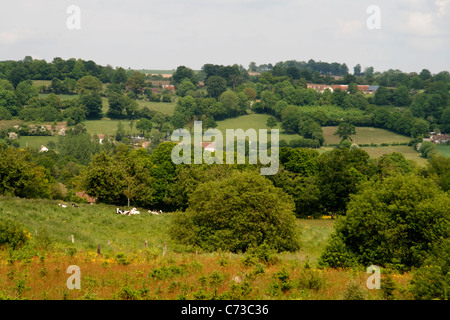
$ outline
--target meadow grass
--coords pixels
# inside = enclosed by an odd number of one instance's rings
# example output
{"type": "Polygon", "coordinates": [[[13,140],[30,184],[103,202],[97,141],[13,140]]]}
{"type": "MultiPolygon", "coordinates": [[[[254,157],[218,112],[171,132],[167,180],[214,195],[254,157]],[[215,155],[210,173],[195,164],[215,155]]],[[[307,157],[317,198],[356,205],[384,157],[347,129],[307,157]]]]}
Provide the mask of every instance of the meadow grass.
{"type": "Polygon", "coordinates": [[[154,102],[142,100],[137,100],[139,108],[140,109],[146,107],[151,110],[160,112],[167,115],[171,115],[173,114],[175,109],[176,103],[175,101],[169,102],[171,103],[165,102],[154,102]]]}
{"type": "Polygon", "coordinates": [[[410,146],[382,146],[378,147],[362,147],[361,149],[367,152],[371,158],[378,158],[385,154],[389,154],[395,152],[403,154],[406,159],[413,161],[420,166],[424,166],[428,163],[427,159],[423,158],[420,153],[416,151],[410,146]]]}
{"type": "MultiPolygon", "coordinates": [[[[171,242],[167,234],[171,213],[155,216],[144,213],[134,216],[123,216],[115,214],[115,207],[101,204],[62,208],[53,200],[29,200],[14,198],[0,198],[0,216],[7,216],[22,223],[32,237],[27,245],[13,251],[0,248],[0,299],[60,300],[65,299],[91,300],[96,299],[145,300],[188,299],[192,300],[211,299],[241,300],[248,299],[280,300],[297,299],[324,300],[342,299],[349,283],[356,282],[367,299],[383,299],[382,290],[366,290],[365,283],[368,276],[364,269],[317,269],[314,261],[321,251],[333,229],[334,220],[297,220],[297,226],[302,232],[303,253],[297,254],[278,254],[269,261],[263,261],[247,254],[234,254],[227,252],[197,252],[171,242]],[[69,290],[66,285],[69,275],[66,271],[69,265],[79,266],[81,273],[81,290],[69,290]],[[162,243],[167,243],[167,253],[163,253],[162,243]],[[101,254],[96,253],[97,244],[101,244],[101,254]],[[75,243],[71,243],[70,234],[75,234],[75,243]],[[147,248],[142,244],[145,238],[148,242],[147,248]]],[[[396,293],[399,298],[411,298],[404,289],[411,277],[409,273],[392,275],[398,289],[396,293]]]]}
{"type": "Polygon", "coordinates": [[[437,149],[444,157],[449,158],[450,156],[450,145],[445,145],[437,144],[436,147],[437,149]]]}
{"type": "MultiPolygon", "coordinates": [[[[68,100],[75,99],[79,97],[77,94],[71,94],[73,95],[67,94],[57,94],[56,96],[60,98],[62,100],[68,100]]],[[[40,93],[39,96],[39,97],[44,99],[48,97],[50,95],[48,94],[44,94],[40,93]]]]}
{"type": "Polygon", "coordinates": [[[59,142],[58,141],[58,136],[22,136],[18,139],[19,143],[19,147],[22,148],[30,147],[31,148],[36,148],[41,149],[39,148],[43,145],[47,147],[49,142],[52,141],[55,143],[59,142]]]}
{"type": "Polygon", "coordinates": [[[0,120],[0,130],[4,129],[8,129],[16,125],[20,125],[23,121],[21,120],[17,120],[13,119],[15,120],[0,120]]]}
{"type": "MultiPolygon", "coordinates": [[[[224,119],[226,120],[217,121],[217,127],[222,133],[225,137],[226,129],[242,129],[245,131],[249,129],[254,129],[258,132],[259,129],[267,129],[269,134],[271,129],[266,126],[266,122],[270,115],[264,114],[259,114],[254,113],[245,115],[234,118],[224,119]]],[[[281,123],[278,121],[277,126],[272,129],[279,129],[279,139],[288,142],[294,139],[303,138],[297,134],[289,134],[285,133],[281,127],[281,123]]]]}
{"type": "MultiPolygon", "coordinates": [[[[230,256],[218,253],[210,254],[188,254],[182,255],[168,254],[164,257],[160,254],[149,251],[143,251],[138,255],[98,255],[94,252],[79,252],[70,255],[58,252],[40,252],[40,256],[15,258],[3,251],[0,256],[9,262],[0,264],[0,297],[8,299],[53,300],[96,300],[100,299],[115,300],[213,300],[330,300],[343,299],[348,284],[356,282],[366,299],[378,300],[383,298],[383,290],[369,290],[364,286],[368,276],[366,272],[354,270],[318,269],[294,263],[281,261],[273,264],[257,263],[249,265],[242,256],[234,255],[230,256]],[[66,271],[71,264],[80,267],[81,281],[79,290],[69,290],[66,285],[69,275],[66,271]]],[[[393,274],[392,278],[397,288],[397,297],[405,299],[412,298],[404,291],[411,276],[408,274],[393,274]]]]}
{"type": "MultiPolygon", "coordinates": [[[[83,121],[83,125],[84,124],[88,133],[93,134],[107,134],[105,135],[115,136],[118,127],[118,123],[121,122],[123,126],[124,131],[129,133],[131,131],[130,124],[130,120],[114,120],[106,118],[100,120],[87,120],[83,121]]],[[[135,127],[135,123],[133,126],[133,133],[136,133],[135,127]]]]}
{"type": "Polygon", "coordinates": [[[66,203],[67,209],[59,206],[61,202],[41,199],[33,200],[27,200],[16,198],[0,198],[1,209],[0,216],[7,216],[21,222],[32,235],[38,234],[41,227],[45,227],[54,239],[55,244],[59,247],[75,246],[77,248],[96,248],[99,244],[106,250],[136,250],[144,248],[145,240],[149,246],[162,248],[164,243],[170,242],[166,235],[167,227],[170,218],[168,214],[159,216],[155,216],[141,208],[142,214],[131,216],[118,215],[115,213],[116,207],[108,205],[96,204],[97,205],[81,204],[76,208],[66,203]],[[71,243],[71,235],[74,235],[75,243],[71,243]]]}
{"type": "MultiPolygon", "coordinates": [[[[410,142],[411,138],[403,135],[397,134],[393,132],[387,130],[371,127],[356,127],[356,135],[350,136],[354,143],[359,144],[377,144],[386,143],[390,144],[395,143],[405,143],[410,142]]],[[[325,140],[324,144],[337,144],[340,142],[340,138],[334,134],[337,130],[337,126],[329,126],[327,127],[322,127],[323,132],[325,140]]]]}
{"type": "Polygon", "coordinates": [[[32,80],[33,86],[34,86],[39,89],[39,88],[43,86],[47,86],[47,87],[51,85],[51,80],[32,80]]]}

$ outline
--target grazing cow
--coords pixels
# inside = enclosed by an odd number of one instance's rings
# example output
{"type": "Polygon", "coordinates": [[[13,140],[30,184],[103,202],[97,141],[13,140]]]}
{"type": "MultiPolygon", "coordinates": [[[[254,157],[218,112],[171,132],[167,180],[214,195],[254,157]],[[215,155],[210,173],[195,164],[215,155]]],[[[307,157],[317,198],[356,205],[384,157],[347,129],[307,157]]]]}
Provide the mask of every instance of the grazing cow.
{"type": "Polygon", "coordinates": [[[72,204],[72,208],[73,207],[77,208],[80,207],[75,204],[72,204]]]}
{"type": "MultiPolygon", "coordinates": [[[[148,210],[148,212],[154,214],[155,215],[159,215],[160,213],[156,211],[148,210]]],[[[162,212],[161,209],[160,212],[162,212]]]]}
{"type": "Polygon", "coordinates": [[[129,212],[134,215],[135,214],[140,214],[140,212],[135,208],[134,208],[129,212]]]}
{"type": "Polygon", "coordinates": [[[118,214],[123,214],[123,211],[118,208],[116,210],[117,215],[118,214]]]}

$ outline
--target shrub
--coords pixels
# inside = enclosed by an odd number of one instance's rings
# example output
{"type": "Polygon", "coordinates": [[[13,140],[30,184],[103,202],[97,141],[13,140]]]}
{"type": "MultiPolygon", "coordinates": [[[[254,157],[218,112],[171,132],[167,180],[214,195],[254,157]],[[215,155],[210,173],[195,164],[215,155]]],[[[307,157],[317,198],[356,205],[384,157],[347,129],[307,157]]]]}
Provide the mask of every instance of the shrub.
{"type": "Polygon", "coordinates": [[[173,216],[170,232],[172,238],[188,245],[198,246],[205,250],[210,251],[224,250],[234,252],[244,252],[251,247],[258,247],[268,242],[275,251],[294,251],[299,249],[299,240],[295,225],[294,204],[292,197],[286,194],[280,189],[273,186],[272,182],[262,176],[257,172],[243,172],[235,171],[229,177],[200,184],[191,195],[189,201],[189,206],[185,213],[178,213],[173,216]]]}
{"type": "Polygon", "coordinates": [[[449,275],[450,271],[450,241],[447,237],[447,240],[436,243],[428,258],[426,260],[422,267],[419,268],[413,272],[413,278],[411,281],[411,291],[416,299],[422,299],[426,300],[437,299],[443,299],[447,300],[450,293],[450,279],[449,275]]]}
{"type": "Polygon", "coordinates": [[[347,267],[358,263],[366,266],[373,264],[390,267],[397,269],[408,269],[414,266],[418,267],[422,264],[431,247],[432,243],[441,238],[449,237],[450,233],[450,196],[439,189],[434,181],[411,174],[397,174],[378,181],[370,181],[362,185],[359,192],[353,196],[347,207],[347,215],[338,219],[335,225],[335,231],[319,260],[319,264],[334,267],[347,267]]]}
{"type": "Polygon", "coordinates": [[[260,262],[271,265],[275,264],[280,260],[277,256],[277,251],[272,248],[266,243],[265,243],[257,247],[250,247],[246,252],[243,259],[244,265],[250,265],[255,263],[253,262],[260,262]]]}
{"type": "Polygon", "coordinates": [[[0,217],[0,246],[5,245],[10,246],[14,249],[26,243],[31,237],[30,233],[27,232],[21,224],[17,222],[7,218],[0,217]]]}
{"type": "Polygon", "coordinates": [[[365,289],[359,282],[355,281],[350,281],[347,285],[342,297],[343,300],[365,300],[366,298],[366,293],[365,289]]]}
{"type": "Polygon", "coordinates": [[[316,271],[308,269],[304,271],[303,271],[298,281],[298,285],[301,289],[305,289],[317,291],[325,286],[326,284],[325,278],[316,271]]]}

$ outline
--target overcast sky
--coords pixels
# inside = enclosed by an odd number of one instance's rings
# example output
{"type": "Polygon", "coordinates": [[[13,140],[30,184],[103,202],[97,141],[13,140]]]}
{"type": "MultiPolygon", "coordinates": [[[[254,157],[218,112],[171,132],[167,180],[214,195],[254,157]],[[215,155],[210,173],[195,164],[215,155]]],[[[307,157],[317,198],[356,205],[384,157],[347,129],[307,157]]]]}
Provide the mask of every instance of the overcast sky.
{"type": "Polygon", "coordinates": [[[318,61],[346,63],[350,70],[358,63],[364,68],[372,65],[376,71],[399,69],[405,72],[420,72],[424,67],[434,73],[450,69],[450,0],[211,0],[130,0],[126,1],[108,0],[16,0],[2,1],[0,13],[0,60],[19,60],[30,54],[33,58],[51,61],[54,57],[91,59],[98,64],[140,69],[173,69],[182,65],[198,70],[206,63],[229,65],[237,63],[247,67],[253,60],[257,65],[289,60],[307,61],[311,59],[318,61]],[[80,7],[80,29],[69,29],[66,21],[72,17],[66,12],[70,4],[80,7]],[[366,10],[371,4],[380,8],[380,29],[369,29],[366,22],[374,13],[366,10]]]}

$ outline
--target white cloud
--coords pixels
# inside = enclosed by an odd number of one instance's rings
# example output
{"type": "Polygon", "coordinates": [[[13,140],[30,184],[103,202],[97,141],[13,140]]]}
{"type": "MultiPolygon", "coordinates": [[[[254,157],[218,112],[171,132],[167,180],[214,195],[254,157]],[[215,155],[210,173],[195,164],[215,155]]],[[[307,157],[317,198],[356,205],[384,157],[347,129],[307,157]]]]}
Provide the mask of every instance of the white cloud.
{"type": "Polygon", "coordinates": [[[7,44],[9,45],[27,41],[36,35],[35,31],[30,30],[26,30],[10,29],[12,30],[0,32],[0,43],[7,44]]]}
{"type": "Polygon", "coordinates": [[[431,36],[435,36],[439,34],[440,30],[435,23],[434,14],[432,13],[414,12],[410,12],[408,16],[407,26],[410,32],[416,35],[424,37],[431,36]]]}
{"type": "Polygon", "coordinates": [[[435,4],[438,10],[437,15],[439,17],[445,16],[447,13],[447,7],[450,7],[450,0],[436,0],[435,4]]]}

